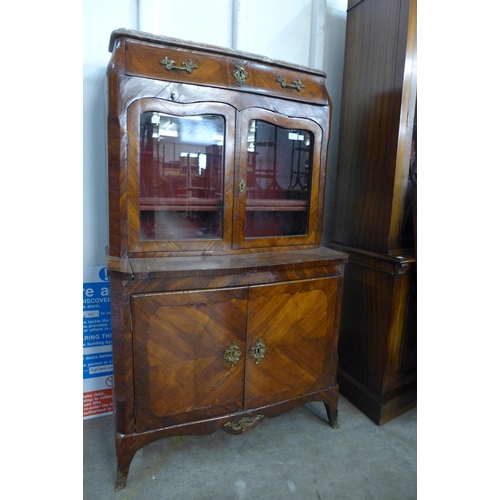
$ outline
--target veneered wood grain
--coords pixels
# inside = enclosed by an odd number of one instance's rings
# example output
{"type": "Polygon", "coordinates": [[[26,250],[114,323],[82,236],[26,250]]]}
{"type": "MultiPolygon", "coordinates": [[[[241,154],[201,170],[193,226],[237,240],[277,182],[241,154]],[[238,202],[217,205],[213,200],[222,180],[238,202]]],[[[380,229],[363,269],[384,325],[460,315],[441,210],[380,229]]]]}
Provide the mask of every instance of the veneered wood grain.
{"type": "MultiPolygon", "coordinates": [[[[127,30],[117,30],[111,35],[110,50],[114,51],[108,69],[109,200],[110,240],[107,260],[112,292],[112,322],[115,371],[115,412],[119,486],[123,488],[134,454],[146,444],[167,436],[209,433],[243,418],[271,418],[308,401],[324,402],[330,425],[335,426],[339,391],[336,381],[338,329],[346,254],[319,248],[321,239],[327,151],[331,111],[323,72],[249,54],[127,30]],[[179,206],[162,194],[140,190],[139,117],[146,110],[180,116],[209,113],[223,115],[226,126],[224,146],[223,230],[221,239],[148,241],[140,239],[140,210],[156,211],[179,206]],[[242,233],[247,215],[238,193],[240,180],[245,180],[246,128],[252,119],[262,119],[286,128],[304,128],[314,135],[311,200],[248,203],[249,213],[265,208],[274,213],[287,208],[296,211],[310,210],[307,234],[290,237],[247,237],[242,233]],[[269,349],[263,362],[257,366],[247,353],[261,333],[269,349]],[[189,58],[198,66],[192,73],[178,70],[168,71],[158,62],[167,56],[179,66],[189,58]],[[242,355],[233,367],[224,356],[224,351],[237,343],[242,355]],[[240,86],[232,74],[237,64],[249,72],[247,81],[240,86]],[[277,80],[280,75],[290,84],[299,78],[306,88],[282,87],[277,80]]],[[[196,207],[213,211],[213,200],[196,202],[196,207]]],[[[232,426],[230,432],[245,432],[232,426]]]]}
{"type": "Polygon", "coordinates": [[[333,218],[333,240],[342,244],[382,253],[387,253],[400,247],[404,202],[408,185],[409,160],[416,92],[416,32],[414,28],[408,29],[410,17],[416,8],[416,2],[408,0],[378,0],[360,2],[349,11],[347,25],[338,163],[335,200],[332,208],[333,218]]]}
{"type": "Polygon", "coordinates": [[[141,295],[133,297],[134,331],[134,359],[137,431],[144,431],[176,422],[175,416],[180,415],[182,421],[199,419],[201,412],[205,415],[218,415],[241,409],[243,401],[244,358],[233,366],[222,356],[234,341],[244,350],[248,289],[234,289],[141,295]]]}
{"type": "Polygon", "coordinates": [[[217,52],[212,47],[205,54],[206,46],[171,42],[162,46],[161,42],[168,43],[165,37],[146,36],[129,30],[117,30],[113,35],[113,57],[108,67],[109,95],[108,103],[109,167],[109,196],[110,234],[109,255],[121,258],[127,255],[148,256],[167,256],[171,253],[194,252],[201,254],[205,252],[262,251],[269,247],[291,248],[301,246],[319,247],[321,241],[327,146],[331,113],[330,101],[326,90],[324,73],[253,56],[247,62],[250,71],[249,85],[240,87],[232,75],[235,61],[245,62],[245,54],[217,52]],[[138,234],[137,178],[133,176],[136,169],[138,150],[136,141],[138,121],[131,118],[138,100],[155,98],[158,107],[178,106],[177,113],[184,106],[202,103],[206,111],[223,103],[232,107],[232,116],[225,112],[226,121],[223,238],[219,240],[187,241],[140,241],[138,234]],[[307,237],[248,238],[244,241],[235,241],[230,247],[231,231],[239,235],[241,215],[232,208],[232,198],[237,192],[234,176],[240,161],[239,155],[246,150],[240,148],[239,141],[245,140],[234,121],[244,109],[257,111],[263,109],[272,110],[276,117],[290,121],[290,117],[310,121],[316,128],[314,158],[314,191],[309,202],[310,213],[307,237]],[[173,51],[170,56],[189,57],[195,53],[202,57],[202,62],[192,74],[182,71],[166,71],[156,59],[166,51],[173,51]],[[276,81],[277,75],[285,77],[288,83],[300,78],[307,88],[300,92],[292,88],[284,88],[276,81]]]}
{"type": "Polygon", "coordinates": [[[127,167],[128,219],[128,247],[130,252],[139,254],[150,252],[175,252],[180,250],[205,252],[210,251],[230,251],[232,238],[232,227],[231,222],[233,209],[233,171],[234,139],[230,131],[234,131],[235,116],[233,108],[223,103],[214,103],[201,105],[197,103],[185,104],[181,105],[167,101],[150,98],[142,98],[133,102],[129,108],[127,117],[128,123],[128,162],[127,167]],[[168,241],[141,241],[140,218],[140,208],[141,200],[139,187],[140,177],[140,152],[137,147],[140,142],[140,114],[151,111],[179,116],[196,116],[202,114],[213,114],[223,116],[228,132],[225,139],[224,152],[224,175],[223,220],[223,233],[221,239],[172,240],[168,241]]]}
{"type": "Polygon", "coordinates": [[[310,280],[251,287],[248,318],[247,353],[245,379],[245,409],[249,409],[335,386],[335,378],[331,353],[336,350],[336,340],[334,325],[337,285],[337,281],[334,277],[314,280],[310,280]],[[264,358],[257,364],[248,351],[261,339],[267,348],[264,358]]]}

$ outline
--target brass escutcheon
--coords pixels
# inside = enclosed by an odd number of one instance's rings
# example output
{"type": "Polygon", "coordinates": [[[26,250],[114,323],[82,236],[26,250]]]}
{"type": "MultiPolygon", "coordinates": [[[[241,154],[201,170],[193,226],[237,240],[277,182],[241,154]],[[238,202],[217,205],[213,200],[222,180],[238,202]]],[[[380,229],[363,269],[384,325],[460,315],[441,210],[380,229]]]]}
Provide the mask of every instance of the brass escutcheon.
{"type": "Polygon", "coordinates": [[[264,415],[258,415],[254,417],[242,417],[239,421],[235,422],[227,422],[223,427],[231,427],[232,430],[237,431],[242,430],[240,431],[244,432],[256,424],[256,423],[261,421],[264,417],[264,415]]]}
{"type": "Polygon", "coordinates": [[[252,346],[249,352],[250,356],[255,359],[257,365],[263,358],[267,349],[262,339],[259,339],[254,346],[252,346]]]}
{"type": "Polygon", "coordinates": [[[280,83],[283,88],[289,87],[290,88],[294,88],[299,92],[305,88],[305,87],[304,83],[303,85],[300,79],[298,79],[294,80],[291,84],[287,84],[285,78],[281,76],[279,76],[276,81],[280,83]]]}
{"type": "Polygon", "coordinates": [[[163,60],[158,63],[163,66],[168,70],[174,70],[185,71],[191,74],[193,70],[198,68],[198,66],[194,64],[192,60],[190,59],[184,62],[182,62],[181,67],[176,66],[175,61],[171,60],[166,56],[163,60]]]}
{"type": "Polygon", "coordinates": [[[237,81],[239,86],[243,86],[246,82],[246,78],[247,79],[249,75],[247,71],[240,65],[236,63],[235,68],[236,68],[232,73],[232,74],[235,78],[237,81]]]}
{"type": "Polygon", "coordinates": [[[235,365],[239,360],[241,356],[241,350],[237,343],[236,342],[232,342],[229,347],[229,348],[225,350],[223,354],[223,358],[227,361],[231,363],[231,367],[235,366],[235,365]]]}

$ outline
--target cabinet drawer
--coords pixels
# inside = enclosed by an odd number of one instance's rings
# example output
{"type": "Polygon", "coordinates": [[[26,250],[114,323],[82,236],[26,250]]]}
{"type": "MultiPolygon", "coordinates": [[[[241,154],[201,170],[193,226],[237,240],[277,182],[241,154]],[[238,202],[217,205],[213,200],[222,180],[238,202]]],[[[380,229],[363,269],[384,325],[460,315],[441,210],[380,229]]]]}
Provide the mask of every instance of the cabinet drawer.
{"type": "Polygon", "coordinates": [[[262,64],[255,61],[215,54],[209,54],[172,46],[162,47],[129,41],[126,46],[125,71],[129,75],[175,82],[216,87],[220,87],[278,97],[327,105],[328,99],[322,76],[308,73],[276,65],[262,64]]]}
{"type": "Polygon", "coordinates": [[[323,86],[324,78],[296,70],[283,67],[267,65],[255,62],[249,62],[246,66],[249,76],[245,85],[245,90],[256,93],[261,93],[264,95],[272,95],[279,98],[283,98],[323,105],[328,105],[328,98],[324,84],[323,86]]]}
{"type": "Polygon", "coordinates": [[[134,76],[202,85],[219,86],[226,86],[230,83],[228,79],[229,69],[229,60],[215,55],[209,57],[205,54],[198,53],[194,51],[188,51],[173,47],[158,47],[131,42],[127,42],[125,69],[127,74],[134,76]],[[169,61],[172,66],[168,69],[164,66],[169,61]]]}

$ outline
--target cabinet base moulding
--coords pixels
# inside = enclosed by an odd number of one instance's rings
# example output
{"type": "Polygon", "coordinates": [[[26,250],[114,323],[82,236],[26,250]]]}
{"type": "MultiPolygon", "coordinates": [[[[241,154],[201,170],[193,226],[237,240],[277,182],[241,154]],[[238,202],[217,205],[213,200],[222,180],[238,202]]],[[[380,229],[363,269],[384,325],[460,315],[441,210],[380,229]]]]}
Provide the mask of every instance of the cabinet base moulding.
{"type": "Polygon", "coordinates": [[[339,387],[337,385],[331,389],[264,407],[208,419],[181,424],[140,433],[121,434],[117,432],[115,436],[115,442],[118,461],[116,486],[115,491],[123,489],[126,485],[131,463],[136,453],[145,446],[162,439],[176,436],[199,435],[206,435],[214,433],[221,429],[231,434],[242,434],[247,433],[254,429],[267,418],[277,417],[303,404],[314,402],[323,402],[325,407],[327,421],[333,429],[338,429],[338,409],[339,387]]]}
{"type": "Polygon", "coordinates": [[[375,423],[381,425],[417,406],[417,385],[416,381],[393,392],[382,397],[375,395],[368,389],[359,383],[339,368],[338,373],[338,381],[341,394],[359,409],[375,423]]]}

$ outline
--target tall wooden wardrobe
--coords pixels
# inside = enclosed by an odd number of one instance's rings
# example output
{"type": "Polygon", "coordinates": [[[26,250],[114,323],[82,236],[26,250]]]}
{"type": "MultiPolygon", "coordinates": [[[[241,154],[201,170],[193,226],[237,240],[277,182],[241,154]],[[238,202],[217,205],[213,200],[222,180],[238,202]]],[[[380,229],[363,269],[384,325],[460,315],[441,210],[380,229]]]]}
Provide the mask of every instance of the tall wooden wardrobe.
{"type": "Polygon", "coordinates": [[[333,206],[333,240],[330,247],[349,253],[349,263],[346,267],[344,297],[339,343],[339,385],[341,393],[379,425],[415,406],[417,401],[416,246],[416,22],[417,0],[348,0],[344,75],[336,194],[333,206]]]}

